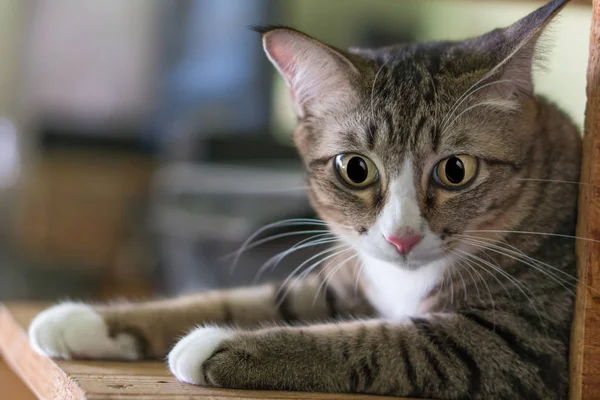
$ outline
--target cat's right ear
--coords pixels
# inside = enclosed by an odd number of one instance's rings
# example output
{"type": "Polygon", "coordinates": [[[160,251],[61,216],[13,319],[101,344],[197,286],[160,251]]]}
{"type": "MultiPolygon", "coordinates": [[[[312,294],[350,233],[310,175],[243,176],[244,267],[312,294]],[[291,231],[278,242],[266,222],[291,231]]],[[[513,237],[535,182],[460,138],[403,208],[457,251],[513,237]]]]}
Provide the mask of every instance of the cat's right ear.
{"type": "Polygon", "coordinates": [[[308,115],[320,116],[332,110],[340,111],[357,101],[357,94],[353,86],[353,82],[359,75],[358,70],[354,64],[341,52],[293,29],[276,27],[270,28],[258,29],[262,36],[263,47],[269,59],[281,74],[290,90],[291,97],[298,117],[303,118],[308,115]]]}

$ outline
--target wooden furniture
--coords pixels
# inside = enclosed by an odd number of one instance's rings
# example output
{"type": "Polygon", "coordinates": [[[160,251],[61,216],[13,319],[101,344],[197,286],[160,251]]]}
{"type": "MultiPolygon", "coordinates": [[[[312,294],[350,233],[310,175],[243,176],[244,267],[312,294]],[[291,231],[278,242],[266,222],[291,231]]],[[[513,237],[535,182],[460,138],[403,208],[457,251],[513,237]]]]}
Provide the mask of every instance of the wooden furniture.
{"type": "Polygon", "coordinates": [[[584,134],[583,159],[581,168],[579,208],[577,235],[590,240],[577,240],[577,248],[579,279],[577,290],[577,300],[571,340],[571,400],[599,399],[600,395],[600,0],[594,0],[587,77],[587,101],[584,134]]]}
{"type": "MultiPolygon", "coordinates": [[[[104,400],[127,399],[133,400],[222,399],[228,400],[289,399],[371,400],[390,399],[389,397],[265,391],[248,391],[204,388],[178,382],[168,371],[164,362],[156,361],[133,362],[61,361],[38,355],[30,347],[26,332],[26,328],[31,320],[45,306],[28,304],[28,305],[0,306],[0,352],[8,364],[40,399],[81,400],[104,400]]],[[[0,398],[6,398],[5,386],[0,388],[0,398]]],[[[11,396],[9,400],[22,400],[11,396]]]]}
{"type": "Polygon", "coordinates": [[[36,398],[34,394],[29,390],[22,380],[20,380],[17,376],[1,358],[0,360],[0,388],[2,388],[2,395],[9,399],[20,400],[35,400],[36,398]]]}

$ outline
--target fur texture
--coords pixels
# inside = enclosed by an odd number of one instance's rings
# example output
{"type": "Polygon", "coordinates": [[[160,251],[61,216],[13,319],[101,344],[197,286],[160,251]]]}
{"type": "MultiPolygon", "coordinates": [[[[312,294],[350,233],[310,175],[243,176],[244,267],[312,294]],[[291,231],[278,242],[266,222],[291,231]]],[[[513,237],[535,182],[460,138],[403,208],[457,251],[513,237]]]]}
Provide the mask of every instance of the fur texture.
{"type": "Polygon", "coordinates": [[[310,201],[341,243],[324,255],[324,269],[280,283],[147,303],[86,306],[65,303],[40,314],[29,329],[36,350],[58,357],[113,357],[120,345],[123,356],[163,357],[184,333],[189,332],[173,349],[168,358],[172,373],[185,382],[219,387],[367,393],[447,399],[563,399],[568,392],[568,349],[575,280],[574,236],[576,219],[577,185],[564,183],[578,181],[581,147],[580,136],[570,120],[554,104],[534,95],[531,75],[537,40],[550,20],[568,1],[554,0],[510,27],[460,42],[437,42],[399,45],[380,49],[337,50],[293,29],[277,27],[261,31],[266,53],[288,84],[299,119],[293,137],[307,171],[310,201]],[[341,179],[335,161],[339,154],[355,154],[370,160],[377,172],[374,182],[357,189],[341,179]],[[477,164],[473,176],[460,187],[445,186],[438,180],[441,162],[455,156],[469,157],[477,164]],[[418,235],[421,239],[409,253],[401,253],[385,238],[391,235],[418,235]],[[90,334],[85,321],[101,326],[90,334]],[[107,354],[97,353],[105,345],[107,354]],[[77,332],[88,335],[84,341],[77,332]]]}

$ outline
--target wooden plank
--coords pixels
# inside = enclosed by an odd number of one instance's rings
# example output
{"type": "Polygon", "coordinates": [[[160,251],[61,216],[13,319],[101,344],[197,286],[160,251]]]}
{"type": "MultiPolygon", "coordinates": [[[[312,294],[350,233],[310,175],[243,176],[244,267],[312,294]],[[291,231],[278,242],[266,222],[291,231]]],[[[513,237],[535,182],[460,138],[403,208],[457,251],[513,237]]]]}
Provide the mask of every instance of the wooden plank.
{"type": "MultiPolygon", "coordinates": [[[[571,399],[578,400],[597,399],[600,392],[600,242],[577,240],[578,271],[579,280],[571,343],[571,399]]],[[[580,185],[579,212],[577,232],[578,237],[600,240],[600,0],[594,0],[592,26],[590,36],[590,49],[587,76],[587,102],[584,135],[583,155],[580,181],[585,184],[580,185]]]]}
{"type": "Polygon", "coordinates": [[[26,328],[31,320],[43,307],[42,305],[16,305],[0,307],[0,352],[11,367],[40,399],[84,400],[142,399],[146,400],[173,399],[251,400],[266,399],[295,400],[302,399],[377,400],[389,398],[376,396],[264,391],[251,391],[203,388],[178,382],[168,371],[165,364],[159,361],[127,362],[70,361],[54,360],[37,354],[30,348],[26,332],[26,328]]]}
{"type": "Polygon", "coordinates": [[[35,400],[35,396],[24,384],[21,380],[6,364],[1,358],[0,360],[0,387],[2,391],[2,395],[4,398],[18,400],[35,400]]]}
{"type": "Polygon", "coordinates": [[[31,350],[22,323],[33,318],[36,308],[26,308],[19,311],[17,320],[5,307],[1,306],[0,311],[0,351],[6,362],[37,396],[42,399],[85,399],[84,393],[74,380],[61,370],[59,366],[48,358],[39,356],[31,350]]]}

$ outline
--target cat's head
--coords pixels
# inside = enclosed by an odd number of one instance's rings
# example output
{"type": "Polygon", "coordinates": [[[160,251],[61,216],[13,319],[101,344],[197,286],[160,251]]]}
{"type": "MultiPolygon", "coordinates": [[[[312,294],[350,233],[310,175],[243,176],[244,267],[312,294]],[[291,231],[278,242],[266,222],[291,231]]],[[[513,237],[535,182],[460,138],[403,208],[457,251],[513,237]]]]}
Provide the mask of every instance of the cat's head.
{"type": "Polygon", "coordinates": [[[265,51],[288,85],[298,118],[294,139],[308,173],[309,197],[317,212],[339,236],[351,243],[363,254],[407,268],[414,268],[452,255],[461,234],[473,230],[511,230],[520,223],[532,205],[522,201],[527,195],[521,176],[536,176],[530,151],[538,133],[537,102],[532,93],[532,66],[537,40],[548,23],[567,2],[554,0],[506,29],[498,29],[479,37],[459,42],[440,42],[400,45],[378,49],[338,50],[290,28],[269,28],[262,31],[265,51]]]}

